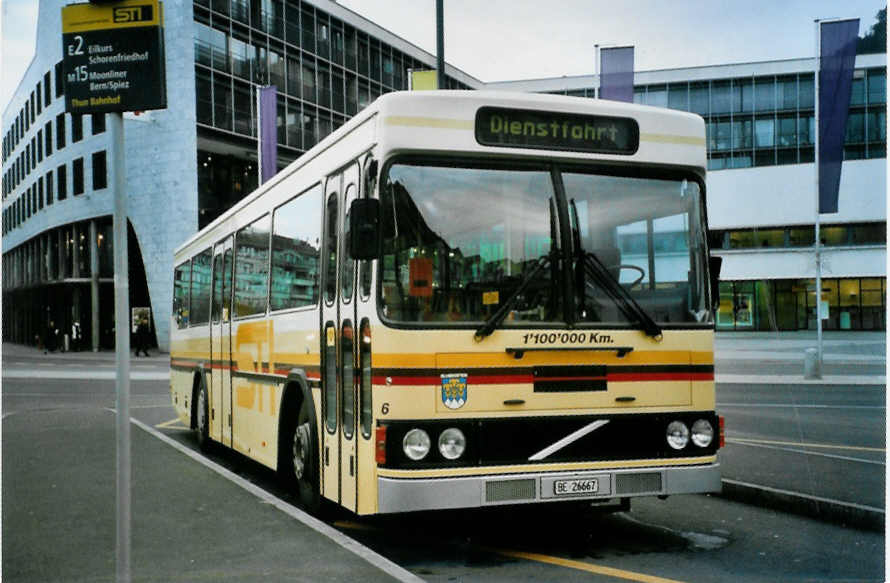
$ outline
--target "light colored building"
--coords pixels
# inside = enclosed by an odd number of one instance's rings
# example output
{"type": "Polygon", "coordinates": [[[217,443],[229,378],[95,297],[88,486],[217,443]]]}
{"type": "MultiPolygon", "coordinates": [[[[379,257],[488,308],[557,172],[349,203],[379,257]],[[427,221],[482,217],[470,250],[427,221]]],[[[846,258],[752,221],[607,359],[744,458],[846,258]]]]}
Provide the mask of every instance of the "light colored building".
{"type": "MultiPolygon", "coordinates": [[[[331,0],[165,0],[167,110],[125,116],[126,174],[130,220],[130,306],[151,306],[159,348],[167,348],[173,293],[173,249],[257,186],[255,87],[271,83],[278,87],[278,168],[292,161],[385,91],[407,89],[409,70],[435,68],[435,57],[331,0]]],[[[693,111],[705,117],[708,130],[708,206],[713,253],[724,256],[719,329],[800,329],[814,326],[814,107],[814,59],[636,72],[635,102],[693,111]]],[[[40,0],[36,55],[3,116],[3,339],[27,344],[45,336],[50,320],[63,336],[77,320],[83,330],[86,349],[113,346],[112,173],[105,115],[73,116],[65,113],[61,63],[61,9],[65,0],[40,0]]],[[[886,266],[886,54],[857,56],[838,214],[821,216],[825,246],[824,289],[832,307],[826,329],[884,329],[886,266]]],[[[596,76],[567,77],[488,84],[446,65],[448,88],[517,90],[593,97],[596,76]]]]}

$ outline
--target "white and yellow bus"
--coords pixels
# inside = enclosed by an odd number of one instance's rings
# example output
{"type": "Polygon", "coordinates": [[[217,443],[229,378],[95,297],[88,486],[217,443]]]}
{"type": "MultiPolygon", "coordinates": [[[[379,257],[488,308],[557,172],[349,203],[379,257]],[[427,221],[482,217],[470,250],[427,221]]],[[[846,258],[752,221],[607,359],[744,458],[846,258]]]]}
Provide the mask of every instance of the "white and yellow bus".
{"type": "Polygon", "coordinates": [[[713,341],[716,263],[709,260],[706,225],[704,124],[701,117],[662,109],[561,96],[477,91],[391,93],[382,97],[176,250],[171,355],[171,400],[181,420],[197,431],[199,444],[220,443],[280,472],[311,511],[328,501],[360,514],[568,501],[629,503],[631,497],[719,491],[721,482],[717,452],[723,436],[715,409],[713,341]]]}

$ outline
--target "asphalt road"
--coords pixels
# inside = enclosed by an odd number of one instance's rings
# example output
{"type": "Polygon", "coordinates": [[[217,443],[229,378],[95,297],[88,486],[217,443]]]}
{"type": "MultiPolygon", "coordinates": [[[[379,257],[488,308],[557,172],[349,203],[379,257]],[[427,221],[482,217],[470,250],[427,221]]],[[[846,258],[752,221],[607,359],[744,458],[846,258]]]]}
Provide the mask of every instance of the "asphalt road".
{"type": "MultiPolygon", "coordinates": [[[[603,516],[553,508],[465,513],[434,513],[361,519],[342,513],[329,517],[329,524],[417,576],[432,581],[594,580],[681,581],[884,581],[884,535],[740,503],[714,496],[677,496],[664,500],[636,500],[630,512],[603,516]]],[[[112,581],[114,572],[113,380],[98,378],[114,370],[113,364],[70,354],[48,359],[37,354],[3,358],[3,526],[3,541],[3,576],[6,581],[112,581]],[[51,379],[61,371],[70,378],[51,379]]],[[[180,453],[151,433],[133,428],[133,580],[157,581],[348,580],[392,580],[392,576],[324,538],[281,511],[293,500],[270,472],[229,451],[210,454],[210,464],[230,469],[265,493],[261,499],[220,473],[180,453]]],[[[857,433],[857,427],[870,426],[882,388],[863,388],[852,404],[849,392],[784,384],[779,387],[759,386],[718,387],[718,401],[725,403],[730,443],[720,456],[725,469],[743,468],[746,456],[758,471],[768,456],[776,456],[779,467],[797,456],[823,471],[803,477],[803,485],[852,482],[844,477],[857,462],[751,445],[751,441],[795,441],[794,449],[822,453],[829,449],[811,444],[870,448],[884,431],[877,427],[857,433]]],[[[130,416],[192,452],[197,449],[193,435],[175,423],[163,375],[165,359],[133,360],[133,380],[130,416]]],[[[843,456],[883,461],[883,451],[844,452],[843,456]]],[[[797,460],[775,474],[806,474],[797,460]]]]}

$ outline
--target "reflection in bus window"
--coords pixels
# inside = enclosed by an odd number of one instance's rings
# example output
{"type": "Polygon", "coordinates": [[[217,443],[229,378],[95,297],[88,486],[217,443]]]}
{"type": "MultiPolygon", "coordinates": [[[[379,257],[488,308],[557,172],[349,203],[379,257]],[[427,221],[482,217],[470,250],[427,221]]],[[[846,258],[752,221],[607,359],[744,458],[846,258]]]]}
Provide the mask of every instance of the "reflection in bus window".
{"type": "Polygon", "coordinates": [[[191,294],[191,306],[190,325],[203,324],[209,322],[210,306],[211,272],[211,248],[195,256],[192,261],[191,294]]]}
{"type": "MultiPolygon", "coordinates": [[[[702,198],[697,183],[684,180],[625,177],[567,172],[562,175],[567,197],[574,212],[572,219],[579,235],[582,250],[597,256],[612,277],[628,290],[636,302],[658,323],[700,322],[710,317],[706,302],[707,286],[706,267],[703,260],[706,234],[701,227],[702,198]]],[[[595,282],[585,281],[578,312],[582,321],[593,322],[626,323],[627,318],[609,298],[606,290],[595,282]]]]}
{"type": "MultiPolygon", "coordinates": [[[[551,209],[554,193],[549,170],[541,167],[449,166],[433,163],[402,162],[391,166],[383,179],[381,190],[383,215],[382,310],[387,318],[400,321],[482,322],[498,309],[500,302],[516,290],[523,280],[552,249],[554,224],[551,209]]],[[[559,284],[556,264],[541,271],[514,306],[504,325],[508,326],[515,322],[552,321],[559,315],[559,284]]]]}
{"type": "Polygon", "coordinates": [[[270,301],[272,310],[276,310],[314,305],[318,302],[317,284],[319,276],[321,225],[316,216],[321,206],[321,187],[317,186],[280,207],[275,211],[272,250],[272,264],[270,301]]]}
{"type": "Polygon", "coordinates": [[[237,233],[236,238],[235,284],[235,316],[239,317],[266,312],[267,295],[269,251],[270,215],[265,215],[237,233]]]}
{"type": "Polygon", "coordinates": [[[174,275],[173,308],[172,313],[177,325],[178,329],[188,328],[189,318],[189,301],[190,279],[191,269],[190,262],[187,261],[176,267],[174,275]]]}

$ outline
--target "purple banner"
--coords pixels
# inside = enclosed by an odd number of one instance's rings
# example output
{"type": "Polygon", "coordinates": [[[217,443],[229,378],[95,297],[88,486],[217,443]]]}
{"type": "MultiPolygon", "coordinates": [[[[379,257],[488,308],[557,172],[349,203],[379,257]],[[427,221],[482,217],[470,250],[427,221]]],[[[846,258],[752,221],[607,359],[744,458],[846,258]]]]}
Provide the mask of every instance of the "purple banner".
{"type": "Polygon", "coordinates": [[[633,103],[634,63],[634,47],[605,48],[600,50],[600,77],[601,81],[600,92],[600,98],[605,99],[633,103]]]}
{"type": "Polygon", "coordinates": [[[277,87],[273,85],[259,88],[259,141],[261,172],[261,185],[277,173],[277,138],[276,115],[276,105],[277,87]]]}
{"type": "Polygon", "coordinates": [[[859,23],[858,18],[840,21],[820,23],[820,48],[818,109],[819,121],[819,162],[819,213],[838,213],[838,196],[847,120],[849,109],[859,23]]]}

